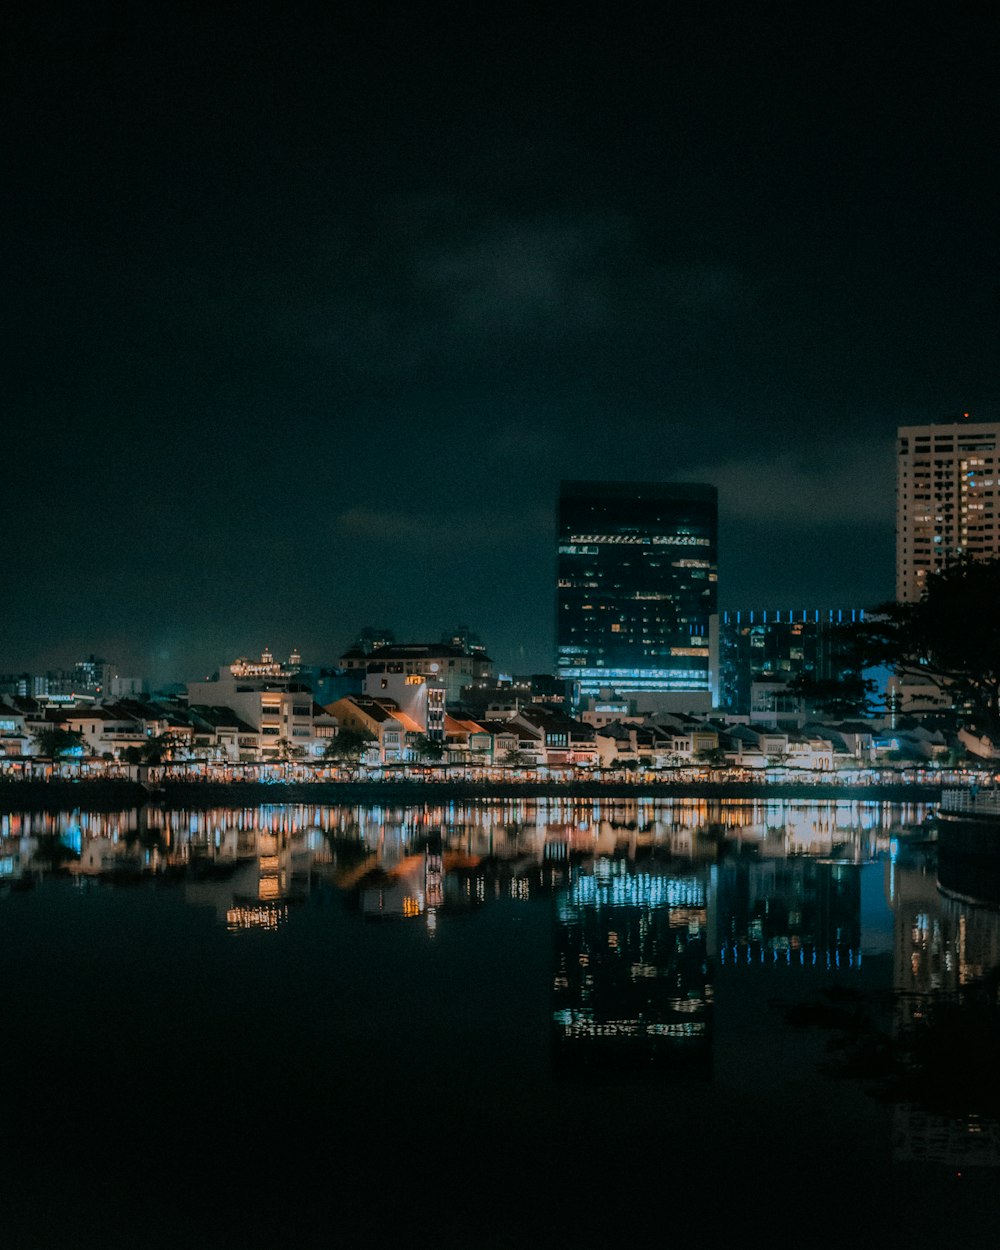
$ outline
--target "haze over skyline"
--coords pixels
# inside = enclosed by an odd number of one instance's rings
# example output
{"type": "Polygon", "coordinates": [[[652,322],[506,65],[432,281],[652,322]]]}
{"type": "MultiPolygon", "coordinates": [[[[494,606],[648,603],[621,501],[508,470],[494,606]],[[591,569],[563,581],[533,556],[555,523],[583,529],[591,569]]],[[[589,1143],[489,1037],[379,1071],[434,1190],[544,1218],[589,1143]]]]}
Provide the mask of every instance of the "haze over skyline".
{"type": "Polygon", "coordinates": [[[866,607],[893,596],[894,443],[897,426],[960,418],[997,422],[997,15],[955,5],[900,17],[889,5],[678,5],[557,15],[506,9],[197,5],[11,5],[3,20],[9,190],[3,208],[7,287],[2,462],[7,529],[0,597],[0,671],[54,667],[95,652],[155,681],[195,678],[267,644],[280,657],[297,647],[307,662],[332,662],[364,625],[388,625],[400,640],[428,641],[465,622],[504,671],[552,671],[556,503],[560,478],[656,479],[711,483],[719,489],[719,607],[866,607]]]}

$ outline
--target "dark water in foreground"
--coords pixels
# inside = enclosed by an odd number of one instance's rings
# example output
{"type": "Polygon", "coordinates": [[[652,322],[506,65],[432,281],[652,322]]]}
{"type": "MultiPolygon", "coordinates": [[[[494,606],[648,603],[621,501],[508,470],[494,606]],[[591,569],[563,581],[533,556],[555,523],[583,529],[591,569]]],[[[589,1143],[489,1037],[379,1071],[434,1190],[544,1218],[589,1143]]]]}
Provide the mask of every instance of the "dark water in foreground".
{"type": "Polygon", "coordinates": [[[982,1062],[983,1017],[971,997],[1000,965],[1000,911],[949,897],[938,887],[934,851],[920,842],[924,811],[891,805],[619,802],[614,804],[528,803],[409,808],[262,808],[237,811],[0,816],[3,1101],[0,1107],[0,1247],[392,1244],[403,1239],[427,1245],[649,1244],[719,1234],[750,1244],[881,1244],[991,1238],[1000,1206],[1000,1147],[991,1061],[982,1062]],[[936,1069],[885,1076],[914,1024],[937,1024],[936,1069]],[[57,845],[80,853],[74,874],[52,872],[57,845]],[[942,1032],[936,1010],[953,1009],[942,1032]]]}

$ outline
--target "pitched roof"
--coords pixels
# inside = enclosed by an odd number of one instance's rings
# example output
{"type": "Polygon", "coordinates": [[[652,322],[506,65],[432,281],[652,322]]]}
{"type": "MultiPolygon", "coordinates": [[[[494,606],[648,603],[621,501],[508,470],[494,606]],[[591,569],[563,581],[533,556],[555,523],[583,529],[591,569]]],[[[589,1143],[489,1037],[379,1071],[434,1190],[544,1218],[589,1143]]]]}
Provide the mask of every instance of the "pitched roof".
{"type": "Polygon", "coordinates": [[[352,706],[354,711],[377,724],[381,724],[390,719],[396,719],[396,713],[395,706],[385,706],[392,701],[380,701],[368,696],[348,695],[326,706],[324,711],[336,719],[338,715],[337,708],[347,704],[352,706]]]}
{"type": "Polygon", "coordinates": [[[193,705],[189,710],[193,719],[200,720],[206,727],[214,729],[223,728],[235,728],[240,734],[257,734],[258,732],[252,725],[243,720],[229,707],[220,705],[193,705]]]}
{"type": "Polygon", "coordinates": [[[451,733],[458,734],[464,733],[469,734],[484,732],[482,726],[476,721],[453,715],[446,711],[445,718],[445,734],[451,733]]]}
{"type": "Polygon", "coordinates": [[[510,721],[502,720],[503,721],[486,720],[479,723],[481,728],[486,732],[494,736],[505,734],[519,737],[521,733],[521,727],[510,721]]]}

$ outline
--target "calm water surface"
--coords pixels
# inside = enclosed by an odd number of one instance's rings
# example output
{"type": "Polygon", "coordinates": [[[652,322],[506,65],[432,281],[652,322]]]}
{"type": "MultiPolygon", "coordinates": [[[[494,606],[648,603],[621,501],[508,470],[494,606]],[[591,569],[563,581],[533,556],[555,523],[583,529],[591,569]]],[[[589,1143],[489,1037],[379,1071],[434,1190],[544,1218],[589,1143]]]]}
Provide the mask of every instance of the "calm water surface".
{"type": "Polygon", "coordinates": [[[659,801],[521,802],[398,808],[273,806],[241,810],[0,814],[0,940],[3,950],[0,1247],[389,1244],[404,1238],[431,1245],[651,1244],[718,1234],[754,1244],[939,1244],[965,1236],[992,1237],[1000,1207],[997,1096],[982,1047],[1000,966],[1000,910],[942,890],[924,808],[879,804],[659,801]],[[903,1043],[915,1027],[937,1043],[919,1081],[902,1076],[903,1043]]]}

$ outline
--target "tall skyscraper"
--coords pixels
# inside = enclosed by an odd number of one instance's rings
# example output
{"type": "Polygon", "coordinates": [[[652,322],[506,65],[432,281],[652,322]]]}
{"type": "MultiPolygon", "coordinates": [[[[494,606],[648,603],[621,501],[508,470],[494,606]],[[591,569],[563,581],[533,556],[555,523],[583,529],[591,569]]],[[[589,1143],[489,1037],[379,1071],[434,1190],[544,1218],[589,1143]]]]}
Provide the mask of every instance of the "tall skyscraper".
{"type": "Polygon", "coordinates": [[[692,710],[711,707],[710,621],[717,609],[717,490],[711,485],[655,482],[562,481],[558,506],[556,664],[558,676],[576,682],[582,698],[610,687],[634,698],[641,711],[659,707],[692,710]]]}
{"type": "Polygon", "coordinates": [[[919,602],[928,574],[938,571],[963,557],[990,558],[1000,556],[1000,527],[997,522],[1000,499],[1000,424],[964,422],[899,427],[897,441],[896,599],[900,602],[919,602]]]}

